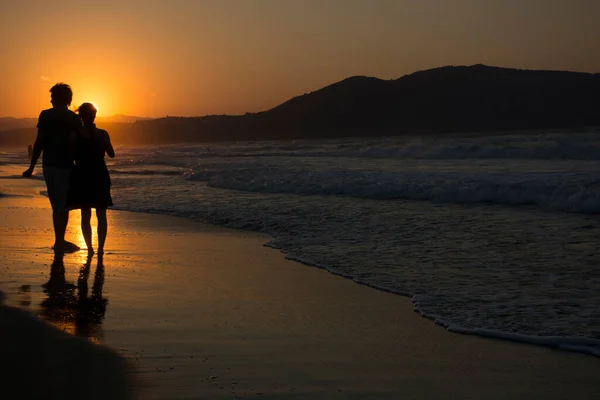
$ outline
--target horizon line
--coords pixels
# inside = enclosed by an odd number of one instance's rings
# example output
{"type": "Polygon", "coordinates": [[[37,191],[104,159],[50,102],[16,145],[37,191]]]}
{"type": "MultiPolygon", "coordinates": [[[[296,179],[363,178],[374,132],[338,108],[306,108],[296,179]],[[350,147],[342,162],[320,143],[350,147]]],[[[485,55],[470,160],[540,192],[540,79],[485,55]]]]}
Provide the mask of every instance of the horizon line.
{"type": "MultiPolygon", "coordinates": [[[[372,78],[384,81],[395,81],[414,74],[422,72],[446,68],[453,68],[468,67],[466,68],[479,67],[496,68],[501,69],[540,72],[557,72],[574,73],[592,75],[599,75],[600,72],[589,72],[573,70],[545,69],[535,69],[512,67],[506,67],[491,65],[480,63],[474,64],[450,64],[424,69],[414,71],[396,78],[384,79],[375,76],[363,75],[356,75],[348,76],[340,80],[305,93],[293,96],[274,106],[265,110],[252,112],[248,111],[243,113],[232,114],[222,113],[217,113],[198,115],[171,115],[167,114],[158,117],[140,116],[119,113],[108,116],[99,116],[95,119],[104,119],[118,117],[123,117],[138,118],[144,120],[150,120],[166,118],[200,118],[212,116],[242,116],[248,114],[255,114],[265,112],[295,98],[314,92],[343,81],[354,78],[372,78]]],[[[23,117],[16,117],[8,115],[6,116],[0,116],[0,118],[10,118],[19,120],[28,119],[35,119],[39,118],[35,116],[23,117]]]]}

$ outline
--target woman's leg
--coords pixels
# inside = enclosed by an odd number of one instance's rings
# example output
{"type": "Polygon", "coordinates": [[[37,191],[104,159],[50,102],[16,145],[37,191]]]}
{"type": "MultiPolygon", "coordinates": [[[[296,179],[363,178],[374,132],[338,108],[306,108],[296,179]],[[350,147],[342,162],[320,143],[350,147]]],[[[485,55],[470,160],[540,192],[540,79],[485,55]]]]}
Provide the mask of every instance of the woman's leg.
{"type": "Polygon", "coordinates": [[[107,222],[106,209],[100,209],[96,208],[96,214],[98,222],[97,231],[98,229],[98,254],[103,256],[104,250],[104,246],[106,238],[107,232],[107,222]]]}
{"type": "Polygon", "coordinates": [[[91,216],[91,208],[81,209],[81,228],[85,243],[87,244],[88,254],[93,254],[94,252],[92,244],[92,239],[91,216]]]}

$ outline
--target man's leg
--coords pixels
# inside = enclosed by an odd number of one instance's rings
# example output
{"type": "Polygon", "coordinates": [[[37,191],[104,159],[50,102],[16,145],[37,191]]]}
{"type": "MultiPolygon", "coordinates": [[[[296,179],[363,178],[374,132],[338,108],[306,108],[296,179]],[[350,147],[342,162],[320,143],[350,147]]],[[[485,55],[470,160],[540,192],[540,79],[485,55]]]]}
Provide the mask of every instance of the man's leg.
{"type": "Polygon", "coordinates": [[[53,210],[53,223],[55,235],[55,242],[54,246],[55,250],[65,252],[65,240],[64,240],[69,217],[69,210],[53,210]]]}
{"type": "Polygon", "coordinates": [[[70,175],[71,171],[69,168],[43,166],[43,171],[48,191],[48,195],[53,211],[53,223],[55,238],[54,249],[58,252],[70,252],[78,250],[80,248],[74,249],[65,242],[65,234],[68,223],[69,215],[69,211],[67,205],[67,200],[69,188],[70,175]]]}

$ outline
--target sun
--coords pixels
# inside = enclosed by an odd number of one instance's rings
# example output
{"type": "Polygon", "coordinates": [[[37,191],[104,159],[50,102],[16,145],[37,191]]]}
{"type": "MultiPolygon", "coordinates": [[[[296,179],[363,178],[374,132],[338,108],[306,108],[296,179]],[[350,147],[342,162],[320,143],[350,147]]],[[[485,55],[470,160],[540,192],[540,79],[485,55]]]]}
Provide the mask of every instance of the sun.
{"type": "Polygon", "coordinates": [[[111,112],[107,108],[107,104],[111,104],[106,95],[99,89],[92,87],[86,87],[86,85],[80,85],[81,89],[79,93],[75,93],[74,98],[74,102],[78,107],[82,104],[86,102],[93,104],[97,111],[97,116],[105,116],[106,112],[111,112]]]}
{"type": "Polygon", "coordinates": [[[79,103],[79,104],[75,109],[75,111],[78,111],[80,106],[86,103],[88,103],[92,105],[96,110],[96,115],[98,115],[100,114],[100,110],[95,101],[92,101],[86,100],[79,103]]]}

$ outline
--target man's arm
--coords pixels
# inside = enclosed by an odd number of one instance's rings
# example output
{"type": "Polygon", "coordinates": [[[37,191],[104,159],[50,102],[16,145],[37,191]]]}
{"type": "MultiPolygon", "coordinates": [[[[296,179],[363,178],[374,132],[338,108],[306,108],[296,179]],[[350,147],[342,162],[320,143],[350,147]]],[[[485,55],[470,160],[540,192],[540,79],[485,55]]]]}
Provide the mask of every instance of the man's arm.
{"type": "Polygon", "coordinates": [[[23,174],[24,177],[31,177],[32,174],[43,149],[44,137],[44,131],[42,128],[38,128],[37,138],[34,144],[33,149],[30,166],[23,174]]]}

